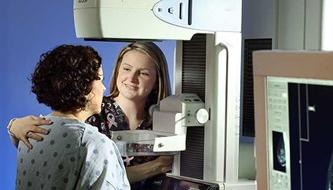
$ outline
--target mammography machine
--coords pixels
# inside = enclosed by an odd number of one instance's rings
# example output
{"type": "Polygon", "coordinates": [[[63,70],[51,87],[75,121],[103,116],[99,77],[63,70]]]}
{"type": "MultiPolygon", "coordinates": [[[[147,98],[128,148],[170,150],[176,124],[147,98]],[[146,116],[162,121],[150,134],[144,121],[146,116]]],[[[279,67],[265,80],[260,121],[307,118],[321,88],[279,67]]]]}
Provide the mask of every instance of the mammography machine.
{"type": "MultiPolygon", "coordinates": [[[[174,167],[173,171],[163,183],[164,189],[179,187],[183,184],[192,189],[219,189],[248,190],[255,189],[253,152],[245,150],[252,149],[240,147],[240,123],[241,67],[241,38],[242,0],[212,0],[208,3],[204,1],[184,0],[82,0],[74,0],[74,9],[75,27],[77,37],[92,40],[126,41],[137,40],[176,40],[174,81],[175,85],[175,96],[166,99],[161,102],[160,111],[155,111],[153,119],[162,118],[169,118],[170,124],[167,128],[162,122],[154,122],[152,134],[143,138],[156,137],[146,149],[154,153],[165,152],[171,153],[186,149],[175,155],[174,167]],[[174,146],[171,139],[176,139],[181,146],[174,146]],[[192,120],[181,119],[188,114],[192,120]],[[240,164],[240,156],[244,159],[246,164],[240,164]],[[189,121],[185,129],[184,124],[177,126],[185,121],[189,121]],[[246,166],[243,170],[241,166],[246,166]]],[[[140,137],[136,134],[120,134],[119,141],[120,145],[125,135],[140,137]]],[[[125,141],[123,150],[128,153],[132,146],[127,146],[125,141]]],[[[132,150],[131,154],[136,154],[132,150]]]]}

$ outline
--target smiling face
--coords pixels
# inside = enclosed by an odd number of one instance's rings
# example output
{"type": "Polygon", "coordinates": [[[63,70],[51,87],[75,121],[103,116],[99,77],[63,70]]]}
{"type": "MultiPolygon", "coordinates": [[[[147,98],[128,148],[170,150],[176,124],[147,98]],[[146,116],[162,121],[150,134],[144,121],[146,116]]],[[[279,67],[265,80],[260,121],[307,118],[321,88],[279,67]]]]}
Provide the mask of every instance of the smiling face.
{"type": "Polygon", "coordinates": [[[145,101],[148,96],[152,90],[155,86],[156,80],[156,69],[154,64],[150,58],[145,54],[136,50],[132,50],[125,53],[119,67],[118,72],[117,80],[116,84],[119,90],[119,97],[137,101],[145,101]]]}

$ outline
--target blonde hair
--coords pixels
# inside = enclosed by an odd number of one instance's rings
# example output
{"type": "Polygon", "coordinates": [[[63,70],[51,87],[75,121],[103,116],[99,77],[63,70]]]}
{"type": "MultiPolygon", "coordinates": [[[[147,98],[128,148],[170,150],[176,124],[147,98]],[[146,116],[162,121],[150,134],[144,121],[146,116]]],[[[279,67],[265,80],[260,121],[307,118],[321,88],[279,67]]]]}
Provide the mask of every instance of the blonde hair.
{"type": "Polygon", "coordinates": [[[154,64],[157,72],[156,88],[153,89],[147,97],[146,106],[145,105],[146,111],[152,104],[159,104],[160,100],[170,95],[170,84],[167,63],[166,59],[161,49],[157,45],[152,42],[135,42],[129,44],[123,48],[119,54],[114,68],[112,77],[110,83],[110,95],[113,99],[119,95],[119,90],[117,86],[117,79],[120,65],[125,54],[130,51],[135,50],[145,54],[150,57],[154,64]]]}

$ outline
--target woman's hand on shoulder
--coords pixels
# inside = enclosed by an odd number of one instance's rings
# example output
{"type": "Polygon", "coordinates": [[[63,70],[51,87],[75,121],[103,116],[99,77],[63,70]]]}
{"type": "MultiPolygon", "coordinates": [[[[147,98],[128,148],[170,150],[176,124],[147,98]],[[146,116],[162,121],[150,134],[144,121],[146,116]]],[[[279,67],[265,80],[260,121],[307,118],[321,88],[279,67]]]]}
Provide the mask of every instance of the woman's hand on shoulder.
{"type": "Polygon", "coordinates": [[[34,115],[31,115],[20,118],[16,118],[13,122],[12,120],[11,124],[8,129],[14,138],[14,144],[18,143],[16,142],[18,141],[22,141],[29,149],[33,148],[29,140],[29,138],[39,141],[43,140],[43,137],[40,135],[45,135],[49,133],[50,132],[46,129],[39,127],[41,125],[47,125],[52,124],[52,121],[46,119],[42,117],[32,116],[34,115]]]}

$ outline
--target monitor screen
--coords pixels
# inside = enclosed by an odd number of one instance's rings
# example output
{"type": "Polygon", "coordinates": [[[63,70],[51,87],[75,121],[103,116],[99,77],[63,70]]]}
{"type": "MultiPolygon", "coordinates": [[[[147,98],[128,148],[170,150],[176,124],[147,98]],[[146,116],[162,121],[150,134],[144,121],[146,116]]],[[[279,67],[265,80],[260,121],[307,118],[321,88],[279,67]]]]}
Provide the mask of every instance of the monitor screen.
{"type": "Polygon", "coordinates": [[[281,132],[274,131],[272,132],[273,152],[273,169],[282,172],[286,173],[286,164],[285,147],[283,133],[281,132]]]}
{"type": "Polygon", "coordinates": [[[274,190],[284,184],[286,189],[298,190],[325,189],[328,172],[329,163],[333,145],[330,139],[333,132],[333,128],[329,126],[330,113],[330,109],[333,105],[333,81],[323,80],[301,79],[278,77],[267,77],[267,112],[268,118],[267,122],[269,137],[269,164],[270,187],[274,190]]]}

